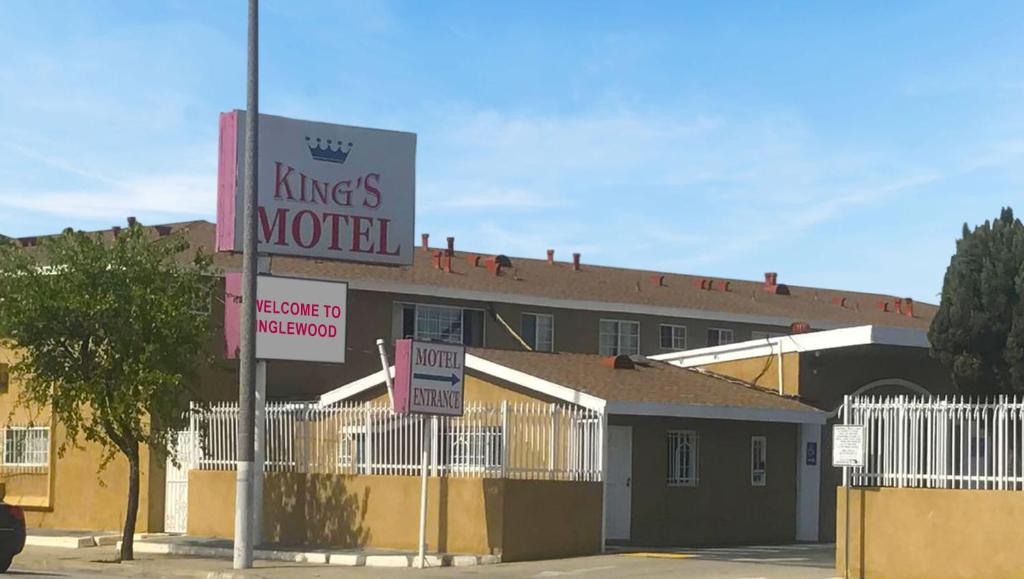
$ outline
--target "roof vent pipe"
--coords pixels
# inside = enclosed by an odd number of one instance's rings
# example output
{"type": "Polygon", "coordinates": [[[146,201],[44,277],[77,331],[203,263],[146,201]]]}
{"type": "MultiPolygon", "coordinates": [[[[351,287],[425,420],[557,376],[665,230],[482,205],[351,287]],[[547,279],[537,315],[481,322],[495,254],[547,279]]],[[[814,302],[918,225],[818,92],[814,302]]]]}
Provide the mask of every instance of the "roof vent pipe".
{"type": "Polygon", "coordinates": [[[454,256],[454,245],[455,239],[452,235],[447,238],[447,256],[454,256]]]}
{"type": "Polygon", "coordinates": [[[429,233],[422,233],[421,236],[422,249],[425,251],[429,249],[429,233]]]}
{"type": "Polygon", "coordinates": [[[577,252],[578,253],[573,253],[573,270],[575,271],[579,271],[580,269],[580,260],[581,254],[577,252]]]}
{"type": "Polygon", "coordinates": [[[547,260],[548,264],[553,265],[554,263],[554,256],[555,252],[554,249],[547,249],[547,260]]]}

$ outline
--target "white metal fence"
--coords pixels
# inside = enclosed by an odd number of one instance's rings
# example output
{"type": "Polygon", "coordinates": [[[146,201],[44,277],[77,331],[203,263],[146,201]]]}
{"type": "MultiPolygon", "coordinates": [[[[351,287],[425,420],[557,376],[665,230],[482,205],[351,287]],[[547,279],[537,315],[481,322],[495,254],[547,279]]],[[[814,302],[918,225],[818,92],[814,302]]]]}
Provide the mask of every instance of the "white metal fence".
{"type": "Polygon", "coordinates": [[[851,469],[851,485],[856,486],[1024,490],[1024,401],[1016,397],[942,397],[920,398],[899,396],[848,397],[845,407],[845,423],[865,425],[866,463],[864,468],[851,469]]]}
{"type": "MultiPolygon", "coordinates": [[[[483,477],[597,481],[601,479],[602,438],[600,413],[570,405],[502,402],[493,404],[467,404],[463,417],[429,417],[394,414],[387,405],[364,403],[342,403],[330,406],[302,403],[268,403],[266,410],[266,471],[391,475],[418,475],[423,443],[429,444],[429,469],[433,476],[483,477]]],[[[203,470],[232,470],[236,467],[238,403],[217,403],[206,409],[192,408],[189,430],[195,432],[192,467],[203,470]]]]}

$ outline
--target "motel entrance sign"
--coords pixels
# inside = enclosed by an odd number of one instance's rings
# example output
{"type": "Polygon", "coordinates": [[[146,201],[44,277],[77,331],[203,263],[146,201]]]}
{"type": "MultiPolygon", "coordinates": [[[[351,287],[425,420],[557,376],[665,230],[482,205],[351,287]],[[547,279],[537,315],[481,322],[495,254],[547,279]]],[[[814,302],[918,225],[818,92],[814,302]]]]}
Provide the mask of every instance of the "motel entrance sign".
{"type": "Polygon", "coordinates": [[[436,415],[459,416],[463,415],[464,399],[465,346],[457,344],[419,341],[408,339],[396,340],[395,402],[394,412],[436,415]]]}

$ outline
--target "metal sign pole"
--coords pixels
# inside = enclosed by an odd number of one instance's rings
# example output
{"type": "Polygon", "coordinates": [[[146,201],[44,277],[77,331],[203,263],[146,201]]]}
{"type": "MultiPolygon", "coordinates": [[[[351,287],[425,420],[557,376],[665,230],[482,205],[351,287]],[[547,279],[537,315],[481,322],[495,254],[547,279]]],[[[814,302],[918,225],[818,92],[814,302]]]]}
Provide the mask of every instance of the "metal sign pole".
{"type": "Polygon", "coordinates": [[[421,487],[419,528],[418,543],[418,556],[417,565],[420,569],[425,568],[426,533],[428,465],[429,449],[429,439],[426,415],[421,415],[421,428],[423,432],[422,440],[421,461],[421,487]]]}
{"type": "Polygon", "coordinates": [[[253,556],[252,503],[255,434],[254,429],[256,370],[255,350],[257,253],[257,214],[258,80],[258,0],[249,0],[248,7],[247,88],[247,108],[245,141],[244,214],[241,331],[241,348],[239,378],[239,406],[234,547],[233,552],[233,568],[238,569],[251,568],[253,556]]]}
{"type": "Polygon", "coordinates": [[[395,411],[394,404],[393,383],[389,367],[389,364],[385,347],[385,343],[383,339],[377,339],[376,344],[377,345],[384,374],[389,401],[392,411],[395,411]]]}
{"type": "MultiPolygon", "coordinates": [[[[849,533],[850,529],[849,519],[850,513],[850,490],[849,486],[850,482],[849,471],[849,467],[843,466],[843,482],[845,497],[844,538],[844,564],[845,570],[844,575],[844,579],[849,579],[850,575],[849,549],[850,541],[849,533]]],[[[849,395],[845,395],[843,407],[843,421],[844,425],[850,425],[849,408],[849,395]]]]}

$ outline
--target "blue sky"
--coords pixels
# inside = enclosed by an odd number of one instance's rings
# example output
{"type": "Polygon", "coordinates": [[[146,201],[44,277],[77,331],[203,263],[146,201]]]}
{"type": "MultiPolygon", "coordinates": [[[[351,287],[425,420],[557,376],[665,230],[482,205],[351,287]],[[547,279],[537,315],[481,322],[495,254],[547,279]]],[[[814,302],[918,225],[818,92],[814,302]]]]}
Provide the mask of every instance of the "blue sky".
{"type": "MultiPolygon", "coordinates": [[[[455,236],[460,248],[542,258],[550,246],[562,259],[579,250],[585,262],[750,279],[778,270],[781,282],[887,293],[934,302],[961,226],[995,217],[1004,204],[1024,212],[1024,4],[757,2],[292,2],[264,0],[261,15],[261,109],[263,113],[418,132],[417,232],[455,236]]],[[[16,236],[53,232],[67,226],[104,229],[134,214],[145,224],[214,217],[217,113],[245,106],[245,2],[57,2],[0,3],[0,200],[0,233],[16,236]]]]}

